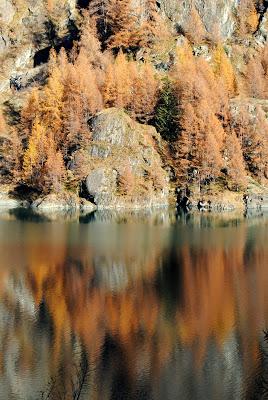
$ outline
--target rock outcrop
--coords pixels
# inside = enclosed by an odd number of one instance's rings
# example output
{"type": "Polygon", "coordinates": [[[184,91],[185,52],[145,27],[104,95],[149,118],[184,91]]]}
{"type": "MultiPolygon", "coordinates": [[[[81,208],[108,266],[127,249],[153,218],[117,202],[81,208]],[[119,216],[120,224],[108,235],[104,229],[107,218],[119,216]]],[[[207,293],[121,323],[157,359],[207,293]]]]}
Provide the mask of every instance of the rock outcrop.
{"type": "Polygon", "coordinates": [[[59,194],[52,193],[46,196],[39,198],[32,203],[32,208],[41,211],[60,210],[64,211],[69,210],[86,210],[89,212],[96,210],[96,206],[90,202],[84,199],[80,199],[74,194],[70,192],[64,192],[59,194]]]}
{"type": "Polygon", "coordinates": [[[67,0],[52,2],[50,9],[46,0],[25,0],[21,1],[4,0],[0,2],[0,95],[3,101],[11,95],[10,90],[16,87],[16,81],[20,85],[21,80],[25,86],[34,81],[36,76],[41,72],[34,60],[40,51],[40,64],[42,64],[41,56],[46,57],[43,61],[47,61],[50,47],[70,39],[72,25],[75,21],[77,16],[76,0],[67,0]],[[37,66],[36,70],[33,66],[37,66]]]}
{"type": "Polygon", "coordinates": [[[203,22],[204,26],[208,33],[215,33],[217,29],[224,40],[231,37],[235,29],[235,23],[236,19],[235,17],[236,11],[239,1],[237,0],[201,0],[187,1],[165,0],[160,0],[160,6],[163,11],[178,29],[186,30],[191,22],[193,10],[196,14],[196,17],[199,18],[203,22]]]}
{"type": "Polygon", "coordinates": [[[27,201],[20,200],[14,197],[10,194],[10,189],[9,187],[1,186],[0,189],[0,208],[3,209],[9,209],[28,206],[29,205],[27,201]]]}
{"type": "MultiPolygon", "coordinates": [[[[40,66],[48,57],[50,48],[64,45],[71,46],[72,40],[77,38],[76,31],[79,19],[79,1],[75,0],[50,1],[44,0],[2,0],[0,6],[0,102],[9,98],[11,94],[12,84],[16,90],[16,85],[24,87],[40,79],[40,66]]],[[[239,0],[188,0],[184,1],[168,0],[159,0],[157,4],[160,12],[170,20],[178,33],[189,29],[199,29],[198,26],[203,24],[205,31],[212,36],[220,35],[223,42],[232,41],[235,37],[239,0]]],[[[265,4],[259,9],[257,29],[253,39],[256,45],[262,45],[266,43],[268,35],[268,14],[265,4]]],[[[142,1],[135,1],[132,6],[138,9],[140,14],[144,6],[142,1]]]]}
{"type": "MultiPolygon", "coordinates": [[[[87,198],[99,208],[141,208],[168,204],[170,191],[167,173],[161,162],[161,138],[153,127],[137,123],[121,110],[109,109],[98,114],[92,121],[92,140],[87,152],[88,162],[85,166],[88,171],[86,186],[88,194],[87,198]]],[[[26,97],[27,91],[20,90],[30,86],[36,82],[42,86],[47,76],[45,66],[52,46],[58,50],[61,46],[70,48],[74,40],[79,37],[79,0],[38,0],[1,0],[0,5],[0,103],[11,101],[11,108],[3,107],[6,114],[18,115],[26,97]]],[[[247,55],[250,60],[267,43],[268,33],[268,14],[266,2],[260,2],[263,6],[258,11],[256,26],[251,33],[242,38],[237,30],[239,0],[158,0],[157,4],[160,12],[170,20],[174,30],[173,40],[167,45],[169,61],[164,64],[155,59],[154,65],[167,72],[173,64],[176,45],[181,46],[189,40],[195,56],[211,61],[216,41],[219,39],[234,68],[243,76],[247,55]],[[205,31],[205,38],[203,42],[189,39],[187,33],[189,29],[198,30],[201,26],[205,31]]],[[[62,198],[52,195],[38,200],[33,205],[40,209],[59,208],[57,209],[92,207],[92,203],[83,203],[77,198],[62,198]]],[[[253,113],[258,106],[268,113],[268,101],[259,99],[236,99],[232,101],[232,112],[238,112],[242,103],[247,101],[249,111],[253,113]]],[[[0,204],[9,204],[13,207],[22,204],[0,192],[0,204]]],[[[143,1],[132,1],[133,6],[138,10],[144,6],[143,1]]]]}
{"type": "Polygon", "coordinates": [[[122,110],[114,109],[109,109],[98,114],[94,119],[92,123],[92,142],[88,150],[91,162],[91,170],[87,177],[86,184],[89,195],[94,201],[98,208],[140,208],[154,206],[168,205],[169,186],[167,172],[163,169],[160,157],[156,149],[156,145],[161,146],[160,136],[153,127],[135,122],[122,110]]]}

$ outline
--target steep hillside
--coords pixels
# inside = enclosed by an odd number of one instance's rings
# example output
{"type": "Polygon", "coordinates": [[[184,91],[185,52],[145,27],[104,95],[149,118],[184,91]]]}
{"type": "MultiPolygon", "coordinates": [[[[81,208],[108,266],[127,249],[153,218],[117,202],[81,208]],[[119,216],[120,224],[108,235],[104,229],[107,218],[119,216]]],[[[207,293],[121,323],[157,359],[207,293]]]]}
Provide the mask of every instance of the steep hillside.
{"type": "Polygon", "coordinates": [[[100,207],[165,205],[174,197],[175,189],[197,198],[220,198],[237,193],[241,200],[245,192],[266,191],[268,172],[268,129],[267,112],[268,90],[268,3],[264,0],[157,0],[90,0],[39,0],[3,0],[0,5],[0,180],[2,195],[8,191],[13,193],[13,197],[41,204],[37,199],[56,194],[62,197],[76,196],[78,207],[81,199],[94,201],[100,207]],[[96,134],[96,121],[106,120],[100,124],[96,134]],[[120,140],[114,148],[113,138],[120,140]]]}

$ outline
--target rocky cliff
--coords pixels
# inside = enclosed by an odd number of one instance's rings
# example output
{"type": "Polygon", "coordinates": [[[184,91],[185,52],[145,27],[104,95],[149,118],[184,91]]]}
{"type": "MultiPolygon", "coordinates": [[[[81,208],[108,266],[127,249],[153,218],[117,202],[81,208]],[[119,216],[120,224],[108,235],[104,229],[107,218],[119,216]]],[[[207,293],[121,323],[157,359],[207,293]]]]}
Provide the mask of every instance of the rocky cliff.
{"type": "MultiPolygon", "coordinates": [[[[125,1],[125,9],[131,4],[131,10],[128,15],[123,13],[115,24],[107,25],[111,14],[100,13],[100,1],[63,0],[4,0],[0,3],[0,107],[10,126],[17,128],[20,143],[18,147],[23,153],[16,162],[20,164],[23,185],[26,182],[23,169],[25,167],[24,157],[31,139],[23,130],[27,124],[21,125],[21,112],[28,100],[28,95],[37,87],[40,94],[44,85],[50,85],[48,62],[51,48],[58,54],[61,48],[65,49],[70,60],[75,59],[70,50],[77,50],[76,56],[82,48],[82,60],[76,70],[83,75],[83,61],[85,68],[94,69],[95,76],[89,75],[93,87],[89,86],[85,77],[79,82],[76,79],[74,93],[82,93],[79,107],[84,108],[79,118],[85,118],[79,122],[88,135],[86,146],[76,143],[68,148],[56,143],[55,150],[62,152],[62,159],[66,166],[67,186],[77,178],[73,172],[82,155],[85,171],[80,183],[80,195],[100,208],[108,207],[143,207],[168,204],[172,192],[183,178],[176,170],[182,152],[179,139],[177,145],[167,141],[159,128],[159,133],[149,123],[158,127],[155,116],[157,107],[160,105],[163,82],[168,77],[172,83],[177,65],[184,62],[180,49],[189,48],[195,59],[204,59],[208,66],[200,75],[207,73],[209,67],[223,87],[227,83],[223,91],[231,89],[227,95],[229,111],[236,116],[245,105],[249,115],[256,119],[256,109],[261,108],[267,114],[267,89],[261,95],[262,79],[267,79],[267,58],[263,58],[268,38],[268,7],[265,0],[159,0],[155,2],[145,1],[125,1]],[[84,9],[88,9],[97,18],[97,31],[94,34],[86,27],[84,9]],[[130,45],[125,43],[129,39],[126,27],[122,26],[129,22],[129,32],[135,18],[135,30],[139,24],[143,27],[144,39],[139,31],[135,31],[130,45]],[[133,97],[124,104],[123,84],[128,85],[132,75],[136,88],[129,87],[127,96],[133,97]],[[120,66],[116,66],[116,56],[120,51],[126,53],[125,64],[120,71],[120,66]],[[258,60],[263,70],[254,64],[249,72],[251,60],[258,60]],[[122,44],[111,48],[111,37],[122,44]],[[135,96],[140,98],[141,107],[131,105],[135,103],[135,96]],[[116,75],[122,73],[122,83],[116,81],[116,75]],[[153,5],[153,12],[149,18],[147,8],[153,5]],[[251,78],[260,75],[252,87],[251,78]],[[94,107],[84,103],[94,103],[95,98],[99,98],[94,107]],[[92,92],[92,100],[84,99],[92,92]],[[114,101],[116,89],[119,100],[114,101]],[[138,77],[143,67],[143,78],[138,77]],[[89,35],[87,44],[83,37],[89,35]],[[117,82],[114,87],[109,79],[117,82]],[[143,81],[148,77],[148,85],[143,81]],[[146,116],[143,109],[147,107],[146,116]]],[[[232,185],[228,183],[230,166],[227,151],[224,147],[226,138],[218,143],[218,158],[222,157],[215,180],[209,174],[202,179],[205,186],[212,181],[225,182],[228,191],[232,185]]],[[[62,80],[56,88],[63,91],[60,95],[51,89],[50,95],[60,96],[65,105],[60,107],[55,100],[55,108],[65,114],[60,116],[61,123],[68,131],[77,121],[64,121],[67,117],[65,107],[70,100],[62,88],[62,80]]],[[[221,105],[214,115],[222,125],[223,132],[229,122],[221,105]]],[[[266,178],[266,166],[263,167],[260,174],[254,159],[254,171],[248,167],[247,173],[252,175],[256,169],[260,175],[265,170],[266,178]]],[[[42,103],[51,88],[32,101],[42,103]]],[[[185,156],[185,166],[191,163],[193,157],[188,144],[189,155],[185,156]]],[[[181,130],[180,112],[173,118],[181,130]]],[[[196,172],[195,165],[183,172],[190,175],[196,172]]],[[[38,116],[40,124],[45,114],[44,105],[38,116]]],[[[2,141],[0,134],[0,147],[3,153],[7,147],[1,145],[6,141],[6,135],[2,141]]],[[[48,199],[34,203],[41,207],[49,203],[48,199]]],[[[68,143],[70,134],[59,130],[68,143]]],[[[229,135],[234,123],[221,135],[229,135]]],[[[104,10],[112,0],[101,2],[104,10]]],[[[201,120],[210,114],[201,110],[201,120]]],[[[247,163],[247,149],[242,149],[244,158],[247,163]]],[[[61,72],[66,66],[62,58],[61,72]]],[[[233,167],[232,178],[238,174],[233,167]]],[[[75,69],[70,73],[74,81],[75,69]]],[[[177,96],[181,95],[176,83],[177,96]]],[[[49,125],[45,126],[44,131],[52,128],[49,125]]],[[[48,108],[53,109],[53,100],[48,108]]],[[[180,99],[177,101],[177,108],[180,106],[180,99]]],[[[32,109],[35,115],[37,108],[32,109]]],[[[238,140],[240,133],[236,131],[238,140]]],[[[236,144],[239,147],[245,143],[236,144]]]]}
{"type": "MultiPolygon", "coordinates": [[[[63,46],[67,48],[71,47],[74,40],[78,39],[81,4],[84,6],[91,2],[80,2],[75,0],[53,1],[39,0],[38,2],[31,0],[3,0],[0,5],[0,57],[1,61],[0,70],[0,92],[2,100],[11,96],[10,83],[16,90],[16,85],[23,86],[31,85],[40,78],[40,66],[47,62],[50,48],[63,46]]],[[[241,32],[238,31],[239,6],[245,2],[245,8],[247,1],[229,0],[189,0],[185,1],[165,0],[158,0],[157,4],[161,15],[165,15],[179,34],[192,31],[209,37],[213,40],[216,36],[229,45],[238,44],[241,32]]],[[[258,1],[259,6],[255,16],[251,16],[252,35],[243,41],[246,48],[251,40],[251,47],[263,45],[267,41],[268,25],[268,16],[267,5],[265,1],[258,1]]],[[[140,10],[141,6],[140,2],[134,2],[134,9],[140,10]]]]}
{"type": "Polygon", "coordinates": [[[162,206],[168,204],[169,189],[169,181],[167,173],[163,168],[161,159],[157,151],[157,147],[161,143],[161,139],[154,127],[139,124],[135,122],[122,111],[115,109],[108,109],[95,117],[92,123],[92,141],[88,150],[90,158],[90,172],[87,177],[86,182],[87,191],[91,198],[99,208],[118,208],[123,207],[136,208],[154,206],[162,206]]]}
{"type": "Polygon", "coordinates": [[[0,5],[0,93],[2,102],[12,96],[12,90],[32,85],[42,77],[41,65],[47,62],[49,55],[49,51],[52,47],[64,45],[65,46],[71,46],[72,42],[76,37],[76,33],[75,24],[78,18],[78,13],[75,0],[69,0],[49,2],[42,0],[38,1],[30,0],[2,0],[0,5]]]}

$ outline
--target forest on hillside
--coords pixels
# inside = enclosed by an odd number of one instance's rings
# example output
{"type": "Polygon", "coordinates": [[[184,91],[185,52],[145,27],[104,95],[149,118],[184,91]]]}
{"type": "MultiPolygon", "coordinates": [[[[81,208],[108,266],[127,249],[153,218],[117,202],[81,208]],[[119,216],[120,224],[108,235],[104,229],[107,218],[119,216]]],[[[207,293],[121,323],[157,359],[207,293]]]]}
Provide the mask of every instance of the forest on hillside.
{"type": "MultiPolygon", "coordinates": [[[[240,191],[246,190],[249,176],[264,185],[268,178],[268,122],[264,107],[253,99],[268,100],[268,45],[255,46],[251,43],[260,21],[260,11],[264,4],[261,0],[242,0],[237,8],[235,32],[230,43],[223,41],[216,25],[213,32],[208,32],[195,8],[191,11],[187,25],[187,29],[172,25],[166,15],[159,11],[158,3],[152,0],[145,0],[141,11],[131,0],[93,0],[85,5],[80,2],[79,17],[76,23],[77,37],[70,48],[52,48],[46,68],[45,82],[36,82],[25,92],[23,105],[15,120],[3,104],[0,116],[0,184],[22,185],[43,194],[68,190],[78,194],[88,174],[90,161],[87,147],[91,140],[91,121],[100,111],[113,107],[124,110],[133,119],[144,125],[153,125],[161,135],[163,143],[162,160],[172,184],[181,187],[196,185],[205,190],[209,187],[240,191]]],[[[51,26],[57,32],[59,10],[57,1],[47,0],[47,9],[51,26]]],[[[125,194],[131,189],[132,171],[128,167],[119,180],[125,194]]],[[[18,92],[13,88],[15,97],[18,92]]]]}

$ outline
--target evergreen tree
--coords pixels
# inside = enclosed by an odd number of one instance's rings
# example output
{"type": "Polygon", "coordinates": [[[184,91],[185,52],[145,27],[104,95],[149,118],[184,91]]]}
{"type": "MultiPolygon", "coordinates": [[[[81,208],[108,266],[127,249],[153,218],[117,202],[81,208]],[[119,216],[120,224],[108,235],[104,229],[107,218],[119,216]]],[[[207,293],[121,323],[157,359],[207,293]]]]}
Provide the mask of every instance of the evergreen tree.
{"type": "Polygon", "coordinates": [[[177,138],[178,128],[178,108],[177,99],[174,90],[172,82],[168,77],[164,78],[156,109],[154,121],[154,125],[161,135],[165,140],[172,141],[177,138]]]}

